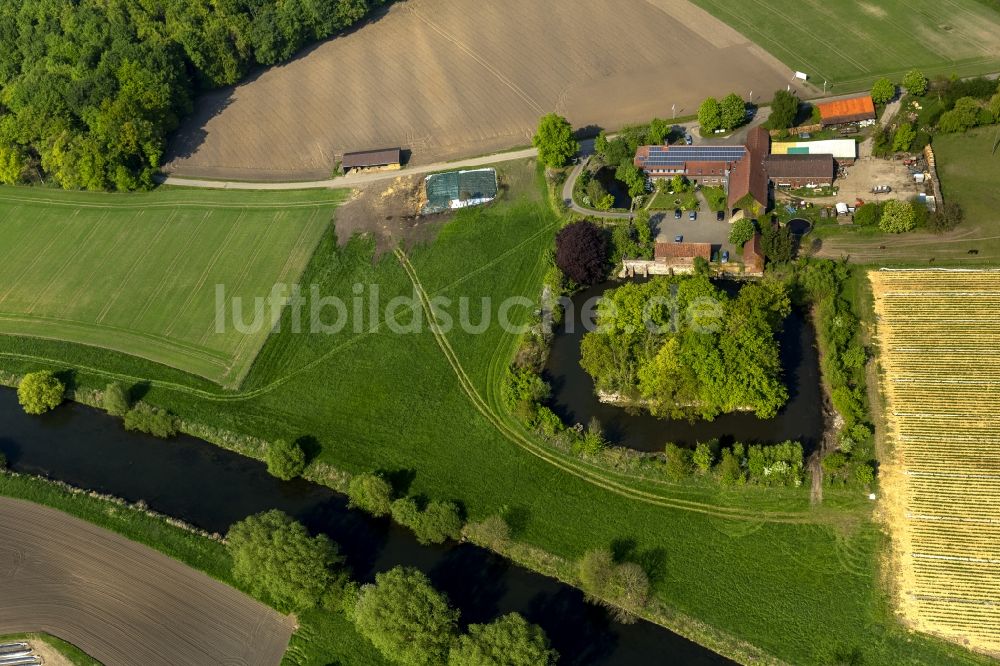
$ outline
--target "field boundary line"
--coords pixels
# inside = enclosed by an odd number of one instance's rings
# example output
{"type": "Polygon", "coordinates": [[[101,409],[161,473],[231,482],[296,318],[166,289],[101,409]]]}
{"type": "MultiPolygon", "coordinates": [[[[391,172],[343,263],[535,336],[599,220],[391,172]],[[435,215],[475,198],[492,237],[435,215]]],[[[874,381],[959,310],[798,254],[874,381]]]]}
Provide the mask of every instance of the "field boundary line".
{"type": "MultiPolygon", "coordinates": [[[[246,347],[252,340],[251,336],[244,335],[235,349],[230,361],[230,366],[226,373],[226,377],[237,365],[241,365],[239,376],[232,379],[237,384],[243,380],[252,367],[253,363],[266,341],[267,337],[263,337],[259,342],[253,339],[256,349],[256,353],[244,362],[240,363],[246,347]]],[[[316,217],[319,213],[318,208],[303,226],[277,278],[277,282],[285,282],[298,254],[305,251],[304,245],[312,233],[316,217]]],[[[318,233],[315,241],[310,247],[310,255],[314,253],[322,235],[318,233]]],[[[282,306],[282,312],[290,301],[290,297],[282,306]]],[[[268,336],[274,331],[274,325],[268,329],[268,336]]],[[[276,324],[280,323],[281,319],[278,315],[276,324]]],[[[304,265],[302,271],[306,270],[304,265]]]]}
{"type": "MultiPolygon", "coordinates": [[[[133,209],[146,210],[162,208],[186,208],[240,210],[252,209],[267,210],[282,210],[298,208],[323,208],[342,204],[345,199],[315,201],[311,202],[291,202],[280,204],[235,203],[217,203],[206,201],[187,201],[132,203],[92,203],[77,201],[13,196],[0,193],[0,201],[9,201],[27,204],[39,204],[47,206],[56,206],[78,208],[109,209],[117,209],[126,210],[133,209]]],[[[351,188],[337,188],[347,190],[351,188]]]]}
{"type": "MultiPolygon", "coordinates": [[[[71,319],[42,315],[27,315],[20,313],[12,313],[0,312],[0,322],[5,321],[42,324],[62,325],[72,328],[97,332],[106,330],[160,344],[164,347],[179,350],[194,358],[200,358],[214,363],[227,361],[228,357],[223,353],[190,343],[166,337],[147,331],[141,331],[108,324],[97,324],[93,322],[83,322],[71,319]]],[[[61,340],[55,337],[46,337],[46,339],[61,340]]],[[[88,344],[86,343],[75,343],[71,344],[88,344]]]]}

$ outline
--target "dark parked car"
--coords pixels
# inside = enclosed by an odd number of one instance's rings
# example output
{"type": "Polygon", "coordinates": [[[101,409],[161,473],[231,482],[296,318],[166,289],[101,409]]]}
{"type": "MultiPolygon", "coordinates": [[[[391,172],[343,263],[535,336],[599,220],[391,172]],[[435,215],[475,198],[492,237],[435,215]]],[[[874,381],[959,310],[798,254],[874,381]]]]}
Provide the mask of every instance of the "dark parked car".
{"type": "Polygon", "coordinates": [[[680,243],[683,242],[683,236],[681,235],[677,235],[674,240],[676,243],[680,243]]]}
{"type": "Polygon", "coordinates": [[[693,210],[689,212],[689,220],[694,221],[697,219],[697,211],[693,210]]]}
{"type": "Polygon", "coordinates": [[[717,221],[721,222],[725,220],[725,212],[720,210],[721,211],[717,211],[717,221]]]}
{"type": "Polygon", "coordinates": [[[682,212],[679,208],[674,210],[674,219],[680,220],[682,217],[682,212]]]}

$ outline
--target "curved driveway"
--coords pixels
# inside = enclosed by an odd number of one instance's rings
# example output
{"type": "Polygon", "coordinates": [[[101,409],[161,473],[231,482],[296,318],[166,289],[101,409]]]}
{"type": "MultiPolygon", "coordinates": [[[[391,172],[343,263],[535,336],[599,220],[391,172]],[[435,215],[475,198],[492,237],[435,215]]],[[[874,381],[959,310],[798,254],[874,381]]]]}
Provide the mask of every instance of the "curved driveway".
{"type": "Polygon", "coordinates": [[[238,591],[152,549],[48,507],[9,498],[0,498],[0,634],[43,631],[67,640],[105,664],[154,665],[164,664],[279,665],[294,627],[292,621],[238,591]]]}

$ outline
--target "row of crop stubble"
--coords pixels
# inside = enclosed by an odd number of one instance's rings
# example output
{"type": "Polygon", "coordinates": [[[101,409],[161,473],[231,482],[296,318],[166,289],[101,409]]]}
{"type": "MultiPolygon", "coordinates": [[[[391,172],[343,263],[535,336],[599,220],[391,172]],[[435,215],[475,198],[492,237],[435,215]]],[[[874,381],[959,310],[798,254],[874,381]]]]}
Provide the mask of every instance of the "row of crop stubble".
{"type": "Polygon", "coordinates": [[[893,445],[892,459],[883,465],[882,476],[889,524],[894,537],[899,610],[913,627],[956,640],[987,653],[1000,653],[1000,520],[1000,414],[995,405],[1000,385],[1000,323],[995,315],[1000,307],[1000,270],[882,270],[869,273],[874,292],[889,432],[893,445]]]}

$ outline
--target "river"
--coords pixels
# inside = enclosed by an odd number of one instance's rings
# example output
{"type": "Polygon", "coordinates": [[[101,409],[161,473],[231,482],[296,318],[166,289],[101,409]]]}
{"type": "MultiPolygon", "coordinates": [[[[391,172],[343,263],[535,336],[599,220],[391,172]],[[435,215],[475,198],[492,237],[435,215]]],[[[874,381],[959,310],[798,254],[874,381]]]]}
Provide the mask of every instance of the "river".
{"type": "Polygon", "coordinates": [[[587,603],[579,590],[523,568],[472,544],[447,543],[441,546],[421,546],[409,532],[387,521],[347,508],[346,498],[320,485],[302,480],[283,482],[269,475],[264,464],[184,435],[168,441],[124,431],[120,421],[94,409],[71,402],[42,417],[24,415],[12,389],[0,388],[0,447],[14,471],[56,479],[78,487],[120,497],[132,503],[143,499],[151,509],[209,531],[225,533],[231,524],[255,513],[277,507],[303,522],[314,533],[325,533],[339,544],[356,578],[369,582],[375,574],[398,565],[413,566],[423,571],[462,613],[462,623],[485,623],[504,613],[516,611],[543,627],[560,656],[560,664],[642,665],[661,664],[710,665],[732,662],[659,626],[643,621],[627,626],[612,621],[604,609],[587,603]]]}
{"type": "MultiPolygon", "coordinates": [[[[662,451],[667,442],[688,446],[718,438],[724,446],[736,441],[747,443],[775,443],[794,439],[802,442],[806,455],[818,445],[823,436],[824,424],[818,353],[815,346],[815,331],[811,321],[795,310],[786,320],[778,341],[790,400],[773,419],[760,419],[749,413],[736,413],[721,415],[712,421],[657,419],[646,412],[631,414],[621,407],[600,402],[595,394],[593,380],[580,365],[580,346],[585,330],[583,319],[589,311],[584,304],[622,283],[605,283],[577,293],[571,298],[573,305],[555,336],[544,375],[552,387],[551,409],[567,424],[586,424],[595,416],[601,424],[606,438],[613,444],[647,452],[662,451]],[[566,332],[571,323],[572,332],[566,332]]],[[[729,290],[733,289],[733,282],[718,284],[729,290]]]]}

